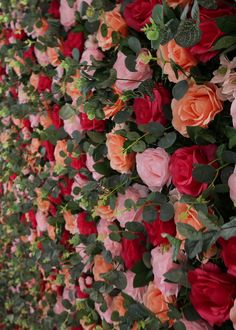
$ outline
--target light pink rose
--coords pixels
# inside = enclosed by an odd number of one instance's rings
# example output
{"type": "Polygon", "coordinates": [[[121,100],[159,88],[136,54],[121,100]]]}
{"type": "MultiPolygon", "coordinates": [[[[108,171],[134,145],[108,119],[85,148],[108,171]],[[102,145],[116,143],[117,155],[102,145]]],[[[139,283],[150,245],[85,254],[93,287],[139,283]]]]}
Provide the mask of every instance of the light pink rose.
{"type": "Polygon", "coordinates": [[[186,329],[187,330],[213,330],[213,328],[207,323],[201,320],[199,321],[190,321],[183,319],[179,320],[185,325],[186,329]]]}
{"type": "Polygon", "coordinates": [[[111,315],[113,311],[112,306],[112,299],[108,294],[104,294],[104,298],[106,302],[108,308],[107,309],[105,312],[101,311],[100,306],[101,308],[101,304],[95,303],[95,308],[102,320],[104,320],[108,323],[113,323],[111,319],[111,315]]]}
{"type": "Polygon", "coordinates": [[[232,102],[235,99],[236,95],[236,87],[235,83],[236,79],[236,72],[233,72],[228,75],[222,86],[222,88],[221,92],[225,95],[226,95],[227,99],[232,102]]]}
{"type": "Polygon", "coordinates": [[[73,26],[75,24],[76,20],[75,14],[77,6],[75,2],[72,8],[68,5],[68,4],[67,0],[61,0],[60,3],[60,21],[63,26],[67,28],[69,28],[73,26]]]}
{"type": "Polygon", "coordinates": [[[71,302],[73,305],[75,301],[75,287],[74,285],[70,285],[70,287],[66,287],[64,288],[62,296],[63,300],[67,300],[71,302]]]}
{"type": "Polygon", "coordinates": [[[98,181],[99,179],[103,177],[103,175],[95,171],[94,167],[93,169],[94,164],[96,164],[96,163],[93,158],[94,157],[88,154],[90,153],[87,153],[86,156],[86,165],[89,171],[91,172],[94,179],[94,180],[98,181]]]}
{"type": "Polygon", "coordinates": [[[78,254],[79,254],[82,259],[83,260],[81,260],[84,265],[85,265],[83,269],[84,274],[85,273],[88,272],[91,268],[93,263],[89,262],[89,256],[87,254],[85,249],[86,249],[85,245],[82,243],[80,243],[75,249],[78,254]]]}
{"type": "Polygon", "coordinates": [[[155,149],[151,148],[146,149],[143,153],[138,153],[136,156],[136,163],[137,171],[140,177],[144,183],[148,186],[151,191],[161,191],[164,185],[170,181],[169,162],[170,158],[167,152],[162,148],[159,147],[155,149]]]}
{"type": "Polygon", "coordinates": [[[116,241],[114,241],[109,238],[109,235],[111,232],[108,227],[111,224],[106,220],[101,218],[97,226],[98,236],[101,241],[103,241],[104,246],[106,250],[110,251],[113,257],[115,256],[119,256],[121,252],[122,248],[121,243],[116,241]]]}
{"type": "Polygon", "coordinates": [[[34,114],[36,115],[32,114],[31,115],[30,113],[29,118],[31,125],[32,129],[34,127],[38,127],[40,120],[40,113],[38,114],[34,114]]]}
{"type": "Polygon", "coordinates": [[[38,63],[42,66],[47,66],[50,62],[48,56],[46,52],[43,52],[38,49],[35,46],[34,48],[34,53],[37,59],[38,63]]]}
{"type": "Polygon", "coordinates": [[[149,65],[144,63],[142,59],[141,55],[146,52],[146,50],[142,50],[139,57],[137,58],[135,67],[136,71],[132,72],[128,70],[125,64],[126,57],[120,50],[117,55],[117,59],[113,67],[117,72],[117,77],[118,79],[115,84],[118,89],[122,91],[125,90],[133,90],[137,88],[141,83],[141,82],[151,78],[152,76],[152,70],[149,65]],[[128,79],[126,80],[118,80],[120,79],[128,79]]]}
{"type": "Polygon", "coordinates": [[[54,306],[53,310],[55,314],[59,315],[60,314],[64,311],[65,311],[65,309],[63,305],[62,304],[62,300],[63,300],[61,296],[57,296],[57,300],[55,305],[54,306]]]}
{"type": "Polygon", "coordinates": [[[156,286],[162,293],[164,295],[168,296],[173,295],[177,296],[178,292],[179,289],[177,284],[173,283],[169,283],[165,281],[165,277],[162,275],[164,274],[170,270],[179,268],[178,267],[178,265],[172,261],[172,252],[173,252],[172,248],[167,249],[166,252],[162,246],[157,246],[156,248],[152,249],[151,253],[152,259],[151,257],[151,262],[153,269],[154,278],[154,282],[156,286]]]}
{"type": "Polygon", "coordinates": [[[23,83],[22,85],[21,83],[18,88],[18,100],[19,104],[23,104],[28,102],[29,99],[27,94],[25,93],[23,89],[24,87],[23,83]]]}
{"type": "Polygon", "coordinates": [[[125,289],[123,290],[124,292],[125,293],[129,295],[135,300],[141,303],[143,302],[143,296],[147,289],[147,286],[134,288],[133,281],[134,281],[135,273],[131,272],[133,271],[128,270],[128,271],[124,273],[126,277],[127,281],[127,285],[125,289]]]}
{"type": "Polygon", "coordinates": [[[228,184],[229,188],[230,197],[234,204],[236,205],[236,165],[234,171],[232,174],[231,174],[228,180],[228,184]]]}
{"type": "Polygon", "coordinates": [[[236,130],[236,98],[235,98],[231,105],[230,111],[231,117],[232,115],[233,126],[236,130]]]}
{"type": "Polygon", "coordinates": [[[42,232],[43,232],[47,230],[47,213],[42,211],[38,209],[36,213],[36,215],[37,229],[42,232]]]}
{"type": "Polygon", "coordinates": [[[126,222],[138,221],[142,221],[142,209],[138,208],[136,211],[133,207],[130,211],[125,208],[125,200],[130,199],[135,203],[139,200],[138,199],[146,197],[148,193],[148,189],[144,186],[139,184],[134,184],[134,185],[126,189],[125,194],[123,194],[119,193],[117,198],[116,209],[116,217],[117,219],[120,223],[121,227],[125,227],[126,222]]]}
{"type": "Polygon", "coordinates": [[[236,298],[234,301],[234,304],[230,311],[230,320],[231,320],[233,324],[233,328],[236,329],[236,298]]]}
{"type": "Polygon", "coordinates": [[[76,131],[82,132],[82,130],[80,122],[80,118],[76,115],[75,115],[70,118],[65,120],[64,121],[64,129],[72,138],[72,133],[76,131]]]}
{"type": "MultiPolygon", "coordinates": [[[[102,61],[104,57],[104,55],[99,49],[95,48],[86,48],[83,53],[81,58],[80,63],[86,62],[87,66],[92,65],[92,56],[95,60],[100,61],[102,61]]],[[[88,67],[89,68],[86,68],[85,72],[91,75],[93,75],[95,71],[95,70],[88,67]]]]}

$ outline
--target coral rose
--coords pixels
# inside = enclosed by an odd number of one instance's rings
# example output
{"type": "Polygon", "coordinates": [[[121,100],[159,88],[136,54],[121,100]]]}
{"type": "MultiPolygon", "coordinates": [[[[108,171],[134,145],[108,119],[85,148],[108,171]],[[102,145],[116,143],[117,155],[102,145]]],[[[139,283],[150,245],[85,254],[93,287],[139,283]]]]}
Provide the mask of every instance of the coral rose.
{"type": "Polygon", "coordinates": [[[113,41],[112,35],[115,31],[116,32],[123,37],[127,36],[128,30],[128,28],[125,21],[121,15],[120,12],[120,7],[116,6],[112,11],[106,12],[102,18],[96,37],[97,38],[99,47],[104,51],[108,50],[115,45],[113,41]],[[102,32],[102,27],[105,23],[107,30],[105,37],[102,32]]]}
{"type": "Polygon", "coordinates": [[[69,211],[64,211],[63,215],[65,222],[65,229],[71,233],[71,234],[75,234],[78,233],[77,223],[76,216],[74,215],[69,211]]]}
{"type": "Polygon", "coordinates": [[[117,96],[117,100],[108,105],[106,105],[103,109],[105,116],[106,120],[107,119],[113,116],[124,108],[125,105],[123,101],[122,101],[120,97],[122,94],[119,89],[115,86],[113,86],[113,91],[116,96],[117,96]]]}
{"type": "Polygon", "coordinates": [[[150,282],[148,286],[148,288],[143,298],[144,302],[144,305],[157,315],[157,316],[162,322],[169,321],[168,312],[169,308],[168,307],[168,303],[173,305],[174,301],[174,298],[170,296],[168,297],[163,295],[159,289],[153,284],[155,283],[150,282]]]}
{"type": "Polygon", "coordinates": [[[216,92],[216,88],[213,84],[201,85],[192,84],[189,88],[185,95],[179,100],[173,99],[171,105],[173,116],[172,124],[177,131],[184,136],[188,138],[187,126],[199,126],[205,128],[207,127],[208,123],[212,121],[216,115],[223,109],[222,103],[217,96],[216,92]]]}
{"type": "Polygon", "coordinates": [[[124,316],[126,312],[126,308],[124,306],[124,297],[120,294],[116,296],[113,299],[112,303],[112,307],[113,311],[114,311],[118,312],[120,316],[124,316]]]}
{"type": "Polygon", "coordinates": [[[104,281],[104,280],[100,275],[104,273],[108,272],[113,269],[113,268],[112,264],[106,262],[102,255],[95,255],[94,260],[93,273],[95,282],[96,281],[104,281]]]}
{"type": "Polygon", "coordinates": [[[126,138],[120,135],[112,133],[109,133],[106,135],[107,139],[106,143],[108,151],[108,155],[107,156],[110,161],[110,167],[120,173],[130,173],[132,170],[134,164],[134,160],[135,156],[133,152],[131,153],[125,153],[123,149],[124,144],[126,140],[126,138]]]}
{"type": "Polygon", "coordinates": [[[169,166],[169,162],[170,158],[166,151],[162,148],[159,147],[155,149],[151,148],[146,149],[143,153],[136,154],[136,163],[137,171],[140,177],[144,183],[148,186],[150,190],[155,191],[161,191],[164,185],[169,181],[170,177],[169,166]]]}
{"type": "Polygon", "coordinates": [[[162,45],[160,46],[157,52],[157,62],[161,67],[164,73],[168,75],[168,79],[172,82],[177,82],[181,80],[186,79],[188,74],[189,74],[191,67],[196,66],[197,64],[197,60],[190,54],[189,50],[180,46],[173,40],[172,40],[167,43],[168,44],[162,45]],[[171,62],[171,60],[181,67],[182,68],[184,72],[180,70],[177,71],[177,78],[175,72],[172,67],[171,62]]]}
{"type": "Polygon", "coordinates": [[[65,164],[65,159],[68,155],[67,147],[67,143],[66,140],[58,140],[54,150],[54,155],[57,166],[58,165],[64,166],[65,164]],[[63,153],[61,152],[65,153],[65,156],[63,156],[59,153],[63,153]]]}

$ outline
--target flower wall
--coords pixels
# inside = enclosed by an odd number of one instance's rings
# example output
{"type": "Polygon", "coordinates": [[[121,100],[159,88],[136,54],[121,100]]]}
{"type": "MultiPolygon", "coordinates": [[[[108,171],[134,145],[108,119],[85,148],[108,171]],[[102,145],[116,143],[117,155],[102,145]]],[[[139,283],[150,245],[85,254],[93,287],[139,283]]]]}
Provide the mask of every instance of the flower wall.
{"type": "Polygon", "coordinates": [[[165,330],[236,329],[236,111],[236,4],[229,0],[85,0],[0,0],[0,188],[1,204],[0,229],[0,329],[78,329],[165,330]]]}

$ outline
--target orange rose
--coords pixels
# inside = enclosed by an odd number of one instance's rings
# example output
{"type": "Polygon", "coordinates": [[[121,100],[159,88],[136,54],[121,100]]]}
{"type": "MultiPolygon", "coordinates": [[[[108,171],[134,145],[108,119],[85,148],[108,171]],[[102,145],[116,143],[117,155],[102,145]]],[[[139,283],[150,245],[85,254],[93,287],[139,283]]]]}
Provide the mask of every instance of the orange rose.
{"type": "Polygon", "coordinates": [[[171,296],[164,296],[159,289],[155,286],[153,282],[150,282],[148,286],[147,290],[143,297],[144,305],[157,315],[157,316],[162,322],[169,321],[169,318],[167,314],[169,310],[168,305],[168,303],[174,304],[174,298],[171,296]]]}
{"type": "Polygon", "coordinates": [[[71,234],[75,234],[79,232],[78,231],[76,217],[75,215],[72,215],[70,211],[64,211],[63,216],[66,223],[65,225],[65,229],[71,233],[71,234]]]}
{"type": "Polygon", "coordinates": [[[74,80],[71,82],[67,82],[66,85],[66,94],[70,96],[72,99],[74,104],[77,100],[80,96],[82,96],[81,92],[79,90],[76,85],[80,77],[80,72],[81,71],[77,70],[75,75],[71,77],[74,80]]]}
{"type": "Polygon", "coordinates": [[[51,238],[49,239],[55,240],[56,238],[55,227],[49,224],[47,224],[47,230],[48,236],[51,238]]]}
{"type": "Polygon", "coordinates": [[[35,191],[37,195],[36,202],[37,200],[37,206],[39,210],[45,212],[43,211],[48,211],[50,207],[50,202],[47,200],[43,200],[41,190],[38,188],[36,188],[35,191]]]}
{"type": "Polygon", "coordinates": [[[34,30],[37,37],[42,36],[46,33],[49,27],[49,25],[47,21],[45,21],[47,20],[43,18],[40,22],[37,22],[36,25],[34,25],[34,30]],[[41,24],[40,25],[40,27],[35,26],[38,24],[37,23],[41,24]]]}
{"type": "Polygon", "coordinates": [[[189,88],[185,95],[179,100],[173,99],[171,105],[173,116],[172,124],[177,131],[184,136],[188,137],[186,126],[194,126],[207,127],[208,123],[213,120],[216,114],[220,112],[223,108],[221,101],[218,98],[216,92],[216,88],[213,84],[201,85],[192,84],[189,88]]]}
{"type": "MultiPolygon", "coordinates": [[[[194,208],[189,205],[184,203],[176,202],[175,205],[175,218],[174,216],[175,223],[183,223],[187,224],[191,226],[196,230],[198,231],[204,227],[203,225],[198,218],[198,216],[197,212],[194,208]]],[[[184,237],[177,231],[176,237],[179,239],[183,240],[185,237],[184,237]]]]}
{"type": "Polygon", "coordinates": [[[52,124],[53,126],[53,122],[50,116],[45,112],[41,114],[39,120],[40,123],[45,129],[51,126],[52,124]]]}
{"type": "Polygon", "coordinates": [[[176,82],[175,83],[179,81],[187,78],[186,75],[188,75],[191,67],[196,66],[197,62],[197,61],[190,53],[187,49],[180,46],[173,40],[172,40],[167,43],[168,44],[162,45],[161,44],[157,52],[157,62],[161,67],[164,73],[168,75],[168,79],[172,82],[176,82]],[[178,78],[177,78],[173,69],[172,68],[170,60],[171,60],[181,67],[185,73],[184,73],[180,70],[178,70],[178,78]]]}
{"type": "Polygon", "coordinates": [[[54,150],[54,155],[57,166],[58,165],[64,166],[65,164],[64,162],[66,157],[68,156],[67,145],[67,144],[66,140],[58,140],[54,150]],[[63,152],[67,155],[65,157],[61,156],[60,153],[63,152]]]}
{"type": "Polygon", "coordinates": [[[120,13],[120,7],[118,6],[113,10],[105,13],[99,27],[99,29],[97,33],[97,38],[99,47],[101,47],[103,51],[109,50],[111,47],[115,46],[112,39],[112,34],[113,32],[117,32],[123,37],[127,36],[128,30],[127,24],[123,18],[120,13]],[[107,31],[106,36],[102,36],[101,28],[104,23],[107,27],[107,31]]]}
{"type": "Polygon", "coordinates": [[[133,152],[128,154],[124,152],[123,147],[126,140],[126,138],[120,135],[112,133],[109,133],[106,135],[107,139],[106,143],[108,151],[108,155],[107,156],[110,161],[110,167],[120,173],[130,173],[133,166],[134,165],[135,155],[133,152]]]}
{"type": "Polygon", "coordinates": [[[38,88],[39,80],[39,75],[34,73],[32,73],[29,82],[30,80],[30,84],[33,86],[35,90],[38,88]]]}
{"type": "Polygon", "coordinates": [[[100,216],[101,218],[106,220],[111,221],[115,219],[114,210],[111,209],[109,205],[99,205],[94,208],[94,213],[95,211],[96,216],[100,216]]]}
{"type": "Polygon", "coordinates": [[[102,274],[108,272],[113,269],[113,268],[112,264],[106,262],[102,255],[96,255],[94,258],[94,263],[93,270],[94,280],[97,281],[103,281],[105,280],[101,277],[99,276],[102,274]]]}
{"type": "Polygon", "coordinates": [[[41,145],[41,141],[37,138],[32,138],[30,148],[29,146],[30,151],[32,154],[37,153],[40,146],[41,145]]]}
{"type": "Polygon", "coordinates": [[[49,61],[52,66],[56,66],[60,65],[61,61],[59,60],[58,53],[59,49],[57,46],[56,48],[48,47],[47,50],[47,54],[49,61]]]}
{"type": "Polygon", "coordinates": [[[126,308],[124,306],[124,297],[120,294],[118,295],[113,298],[112,305],[112,309],[113,311],[117,311],[118,312],[120,316],[124,316],[126,312],[126,308]]]}
{"type": "Polygon", "coordinates": [[[169,7],[176,8],[178,6],[184,7],[185,6],[188,4],[189,4],[193,1],[191,0],[166,0],[166,2],[169,7]]]}
{"type": "Polygon", "coordinates": [[[108,119],[113,116],[124,108],[124,102],[121,100],[120,95],[121,97],[121,92],[119,90],[116,86],[113,86],[114,95],[115,94],[118,96],[117,100],[114,104],[110,105],[106,105],[103,109],[105,116],[106,119],[108,119]]]}

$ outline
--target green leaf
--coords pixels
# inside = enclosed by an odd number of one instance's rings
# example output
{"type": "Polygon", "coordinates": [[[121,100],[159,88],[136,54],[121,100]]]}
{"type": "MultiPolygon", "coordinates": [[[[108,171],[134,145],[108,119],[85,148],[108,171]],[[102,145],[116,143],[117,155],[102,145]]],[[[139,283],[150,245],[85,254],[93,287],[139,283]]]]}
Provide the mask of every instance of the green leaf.
{"type": "Polygon", "coordinates": [[[80,52],[79,52],[78,48],[73,48],[72,53],[73,58],[77,61],[79,61],[80,56],[80,52]]]}
{"type": "Polygon", "coordinates": [[[194,3],[191,10],[191,15],[192,19],[196,21],[198,24],[199,22],[199,6],[197,0],[194,0],[194,3]]]}
{"type": "Polygon", "coordinates": [[[100,174],[107,176],[111,175],[112,171],[111,167],[110,169],[110,165],[109,161],[106,160],[102,162],[98,162],[93,165],[94,170],[100,174]]]}
{"type": "Polygon", "coordinates": [[[135,67],[136,67],[136,56],[135,56],[131,54],[132,55],[128,55],[125,60],[125,65],[128,70],[132,72],[136,72],[137,71],[135,67]]]}
{"type": "Polygon", "coordinates": [[[101,277],[102,277],[111,284],[115,286],[116,288],[120,290],[124,290],[125,289],[127,285],[127,281],[126,277],[123,272],[115,270],[113,270],[109,272],[101,275],[101,277]]]}
{"type": "Polygon", "coordinates": [[[117,123],[122,123],[127,121],[130,117],[132,113],[132,109],[129,108],[118,112],[114,117],[114,122],[117,123]]]}
{"type": "Polygon", "coordinates": [[[123,231],[122,233],[122,237],[129,240],[133,240],[138,238],[138,237],[135,233],[127,231],[123,231]]]}
{"type": "Polygon", "coordinates": [[[188,224],[184,223],[177,222],[176,227],[179,233],[186,238],[188,238],[190,240],[200,240],[202,237],[202,233],[196,230],[195,228],[188,224]]]}
{"type": "Polygon", "coordinates": [[[183,271],[184,270],[179,268],[177,269],[173,269],[169,271],[164,274],[163,275],[168,282],[175,283],[182,285],[188,288],[190,286],[188,281],[187,274],[187,273],[183,271]]]}
{"type": "Polygon", "coordinates": [[[150,123],[137,126],[139,127],[137,128],[143,132],[146,132],[152,134],[157,137],[159,137],[163,135],[165,129],[164,128],[160,123],[154,122],[150,122],[150,123]]]}
{"type": "Polygon", "coordinates": [[[131,36],[130,38],[129,36],[128,43],[128,44],[131,50],[135,52],[137,55],[140,52],[141,48],[141,44],[139,40],[135,37],[131,36]]]}
{"type": "Polygon", "coordinates": [[[162,233],[162,237],[163,237],[167,238],[171,245],[172,245],[173,251],[173,256],[172,254],[173,261],[176,261],[178,256],[179,252],[182,242],[182,241],[169,235],[169,234],[164,233],[163,235],[162,233]]]}
{"type": "Polygon", "coordinates": [[[157,218],[157,211],[156,207],[152,206],[145,206],[143,210],[143,220],[150,223],[156,220],[157,218]]]}
{"type": "Polygon", "coordinates": [[[201,31],[194,21],[194,20],[188,18],[188,19],[183,20],[179,25],[177,32],[174,39],[175,39],[176,43],[182,47],[187,48],[191,47],[198,43],[200,41],[201,37],[201,31]]]}
{"type": "Polygon", "coordinates": [[[155,23],[158,25],[162,26],[163,24],[163,6],[159,4],[158,4],[153,8],[152,13],[152,17],[155,23]]]}
{"type": "Polygon", "coordinates": [[[212,133],[207,129],[197,126],[188,126],[187,128],[187,132],[189,136],[193,142],[200,145],[203,144],[215,143],[216,141],[214,134],[212,133]]]}
{"type": "Polygon", "coordinates": [[[132,132],[128,132],[127,135],[127,139],[133,141],[134,141],[140,138],[140,136],[137,132],[131,131],[132,132]]]}
{"type": "Polygon", "coordinates": [[[142,152],[146,149],[146,145],[144,141],[140,140],[141,141],[137,141],[132,147],[132,150],[135,152],[142,152]]]}
{"type": "Polygon", "coordinates": [[[234,15],[226,15],[228,16],[223,16],[215,18],[215,20],[216,24],[221,31],[227,34],[235,34],[236,32],[236,24],[235,26],[236,16],[234,15]]]}
{"type": "MultiPolygon", "coordinates": [[[[194,308],[189,302],[187,305],[183,307],[183,313],[186,319],[190,321],[196,321],[201,319],[200,316],[194,308]]],[[[206,0],[202,0],[204,1],[206,0]]]]}
{"type": "Polygon", "coordinates": [[[71,7],[72,8],[75,2],[75,0],[67,0],[67,2],[70,8],[71,7]]]}
{"type": "Polygon", "coordinates": [[[200,5],[205,8],[208,9],[217,9],[217,4],[216,0],[198,0],[199,5],[200,5]]]}
{"type": "Polygon", "coordinates": [[[75,115],[75,111],[74,110],[71,106],[70,104],[64,104],[66,105],[62,106],[59,112],[60,117],[64,120],[70,119],[71,117],[75,115]]]}
{"type": "Polygon", "coordinates": [[[113,241],[120,242],[121,241],[121,237],[119,233],[117,233],[113,232],[109,234],[109,238],[113,241]]]}
{"type": "Polygon", "coordinates": [[[175,142],[177,137],[175,132],[171,132],[166,134],[159,140],[158,145],[160,147],[166,149],[170,148],[175,142]]]}
{"type": "Polygon", "coordinates": [[[135,278],[134,276],[133,284],[134,288],[141,287],[145,286],[146,285],[153,279],[153,275],[152,271],[151,271],[147,269],[146,268],[145,272],[141,273],[136,273],[135,278]]]}
{"type": "Polygon", "coordinates": [[[106,38],[104,37],[106,37],[108,32],[108,28],[106,24],[103,23],[101,26],[101,31],[102,37],[106,38]]]}
{"type": "Polygon", "coordinates": [[[222,159],[227,163],[236,163],[236,152],[231,151],[227,150],[226,150],[224,151],[223,151],[222,155],[222,159]]]}
{"type": "Polygon", "coordinates": [[[176,321],[173,325],[174,330],[186,330],[186,328],[185,324],[179,321],[176,321]]]}
{"type": "Polygon", "coordinates": [[[143,224],[135,221],[131,222],[127,222],[125,225],[125,228],[130,231],[133,232],[142,232],[144,231],[144,227],[143,224]]]}
{"type": "Polygon", "coordinates": [[[213,219],[208,215],[204,214],[202,211],[198,211],[198,215],[199,219],[206,228],[214,230],[219,230],[220,228],[218,224],[214,221],[215,219],[214,217],[213,219]]]}
{"type": "Polygon", "coordinates": [[[104,142],[105,141],[105,137],[104,134],[94,131],[90,131],[86,132],[88,136],[93,142],[98,143],[99,143],[99,144],[104,142]]]}
{"type": "Polygon", "coordinates": [[[197,254],[201,253],[203,249],[203,241],[202,239],[196,240],[186,239],[185,244],[185,249],[186,253],[190,259],[191,259],[195,258],[197,254]]]}
{"type": "Polygon", "coordinates": [[[175,84],[174,88],[172,89],[172,93],[173,97],[177,100],[180,100],[187,92],[189,87],[188,84],[187,80],[182,80],[175,84]]]}
{"type": "Polygon", "coordinates": [[[221,231],[219,232],[219,236],[225,239],[226,240],[230,239],[232,237],[236,236],[236,218],[231,218],[231,221],[225,224],[221,227],[221,231]]]}
{"type": "Polygon", "coordinates": [[[217,50],[226,49],[234,45],[235,45],[236,41],[236,37],[234,36],[223,36],[214,43],[213,50],[217,50]]]}
{"type": "Polygon", "coordinates": [[[174,214],[174,208],[172,204],[170,203],[165,203],[167,204],[162,204],[160,207],[160,220],[164,222],[167,221],[171,220],[173,218],[174,214]]]}
{"type": "Polygon", "coordinates": [[[205,183],[203,182],[210,183],[211,183],[215,177],[216,173],[217,173],[215,168],[209,165],[200,164],[196,164],[195,169],[194,167],[193,172],[192,174],[194,179],[198,182],[205,183]]]}

